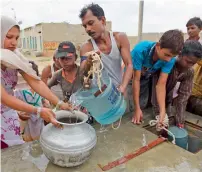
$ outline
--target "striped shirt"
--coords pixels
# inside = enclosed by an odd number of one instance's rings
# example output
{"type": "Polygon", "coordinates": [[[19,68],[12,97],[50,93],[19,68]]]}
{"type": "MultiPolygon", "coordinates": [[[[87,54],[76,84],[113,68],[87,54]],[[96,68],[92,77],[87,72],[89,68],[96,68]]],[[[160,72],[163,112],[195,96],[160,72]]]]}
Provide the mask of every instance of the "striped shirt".
{"type": "MultiPolygon", "coordinates": [[[[194,71],[192,68],[188,70],[185,72],[181,72],[178,70],[176,64],[173,69],[169,75],[168,78],[166,86],[166,105],[171,104],[173,103],[175,110],[175,115],[177,124],[183,124],[185,121],[185,112],[188,99],[190,96],[192,92],[192,88],[194,75],[194,71]],[[173,97],[173,92],[175,87],[177,83],[179,83],[179,87],[177,91],[177,96],[174,100],[173,97]]],[[[156,91],[155,87],[153,87],[152,94],[152,103],[158,110],[159,113],[159,107],[157,101],[156,95],[156,91]]],[[[159,73],[158,75],[154,75],[153,82],[154,85],[156,85],[158,81],[158,79],[159,73]]]]}
{"type": "Polygon", "coordinates": [[[193,81],[194,87],[193,85],[192,95],[194,96],[202,99],[202,61],[201,59],[200,63],[196,64],[194,67],[195,72],[194,79],[194,83],[193,81]]]}

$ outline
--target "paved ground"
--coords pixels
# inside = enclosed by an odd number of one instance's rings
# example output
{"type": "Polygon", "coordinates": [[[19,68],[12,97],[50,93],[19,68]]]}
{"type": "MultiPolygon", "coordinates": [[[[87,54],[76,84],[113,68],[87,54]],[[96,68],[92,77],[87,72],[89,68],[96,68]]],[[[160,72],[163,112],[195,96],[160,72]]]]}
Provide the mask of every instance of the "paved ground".
{"type": "MultiPolygon", "coordinates": [[[[94,151],[89,160],[81,166],[73,168],[62,168],[52,164],[53,163],[49,162],[43,154],[38,143],[25,144],[21,146],[15,146],[6,150],[2,150],[2,171],[5,172],[74,172],[99,172],[103,171],[97,166],[98,162],[104,165],[111,161],[115,160],[125,154],[133,152],[142,146],[143,133],[145,134],[147,143],[157,138],[157,136],[141,127],[146,126],[151,114],[149,109],[145,114],[145,123],[141,126],[137,126],[133,125],[130,121],[132,114],[128,114],[124,116],[121,126],[118,130],[113,130],[109,125],[106,132],[100,132],[100,125],[96,124],[95,127],[97,132],[98,142],[94,151]]],[[[145,153],[129,161],[125,164],[110,170],[110,172],[202,172],[202,150],[196,154],[191,153],[174,145],[169,142],[165,142],[152,149],[145,153]]],[[[200,117],[188,114],[188,118],[189,122],[195,123],[197,122],[199,126],[202,126],[202,118],[200,117]]]]}

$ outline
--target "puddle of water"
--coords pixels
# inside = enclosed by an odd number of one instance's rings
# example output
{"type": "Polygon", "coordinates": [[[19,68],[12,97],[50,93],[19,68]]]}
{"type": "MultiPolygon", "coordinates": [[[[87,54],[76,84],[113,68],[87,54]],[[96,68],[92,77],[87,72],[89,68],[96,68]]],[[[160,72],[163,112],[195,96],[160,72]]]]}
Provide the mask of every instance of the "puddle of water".
{"type": "Polygon", "coordinates": [[[143,132],[142,145],[142,146],[146,146],[147,144],[146,137],[144,133],[143,132]]]}
{"type": "Polygon", "coordinates": [[[29,151],[30,155],[34,158],[36,158],[40,157],[43,153],[43,152],[40,145],[39,141],[37,140],[38,141],[33,141],[31,145],[30,146],[29,151]]]}
{"type": "Polygon", "coordinates": [[[40,171],[41,172],[45,172],[49,161],[45,156],[43,153],[38,141],[35,141],[31,143],[25,143],[22,145],[11,147],[9,149],[5,150],[2,151],[2,165],[1,167],[3,172],[11,172],[9,171],[15,172],[13,171],[20,172],[36,172],[40,171]]]}

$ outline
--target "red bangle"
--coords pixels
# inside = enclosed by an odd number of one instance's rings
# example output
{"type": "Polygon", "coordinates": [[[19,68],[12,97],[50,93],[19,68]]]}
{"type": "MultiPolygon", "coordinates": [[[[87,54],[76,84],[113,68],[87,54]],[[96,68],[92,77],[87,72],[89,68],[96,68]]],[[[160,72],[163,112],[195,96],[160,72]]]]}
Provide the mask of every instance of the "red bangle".
{"type": "Polygon", "coordinates": [[[184,124],[178,124],[177,126],[180,128],[184,128],[184,124]]]}

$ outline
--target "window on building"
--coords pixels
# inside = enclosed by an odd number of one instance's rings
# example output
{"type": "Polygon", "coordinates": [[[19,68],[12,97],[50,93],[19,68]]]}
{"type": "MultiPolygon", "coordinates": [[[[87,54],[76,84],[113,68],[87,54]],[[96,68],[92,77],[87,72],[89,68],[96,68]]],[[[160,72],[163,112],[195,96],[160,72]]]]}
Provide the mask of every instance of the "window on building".
{"type": "Polygon", "coordinates": [[[32,48],[34,51],[35,47],[35,41],[33,36],[32,38],[32,48]]]}
{"type": "Polygon", "coordinates": [[[35,50],[37,50],[37,40],[35,36],[35,50]]]}
{"type": "Polygon", "coordinates": [[[30,35],[30,49],[32,49],[32,40],[30,35]]]}
{"type": "Polygon", "coordinates": [[[29,49],[30,48],[29,39],[28,37],[27,39],[27,49],[29,49]]]}
{"type": "Polygon", "coordinates": [[[22,47],[22,38],[19,38],[18,43],[18,47],[22,47]]]}
{"type": "Polygon", "coordinates": [[[26,41],[24,37],[23,39],[23,47],[25,50],[26,46],[26,41]]]}
{"type": "Polygon", "coordinates": [[[40,35],[40,48],[42,52],[42,37],[40,35]]]}

